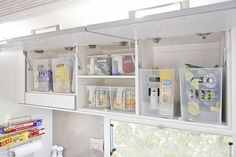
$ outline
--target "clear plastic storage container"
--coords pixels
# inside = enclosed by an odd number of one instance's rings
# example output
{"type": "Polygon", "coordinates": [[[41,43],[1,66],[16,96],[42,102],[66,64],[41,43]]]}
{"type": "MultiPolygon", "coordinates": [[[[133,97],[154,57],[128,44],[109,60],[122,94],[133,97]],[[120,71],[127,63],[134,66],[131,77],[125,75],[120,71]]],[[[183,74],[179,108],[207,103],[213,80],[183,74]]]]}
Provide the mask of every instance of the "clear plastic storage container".
{"type": "Polygon", "coordinates": [[[108,55],[98,55],[96,56],[88,56],[87,59],[87,75],[111,75],[111,67],[112,69],[111,57],[108,55]]]}
{"type": "Polygon", "coordinates": [[[69,93],[73,92],[73,87],[72,89],[73,84],[74,80],[73,82],[74,76],[73,78],[74,68],[74,58],[70,57],[65,57],[67,58],[56,58],[52,59],[53,78],[53,90],[54,92],[65,93],[69,93]]]}
{"type": "Polygon", "coordinates": [[[134,75],[135,73],[135,56],[136,55],[128,53],[130,54],[119,54],[111,55],[112,59],[112,75],[134,75]]]}
{"type": "Polygon", "coordinates": [[[134,111],[135,109],[135,89],[131,87],[120,87],[102,86],[87,86],[88,102],[88,107],[93,108],[99,108],[117,110],[130,111],[134,111]]]}
{"type": "Polygon", "coordinates": [[[110,87],[111,97],[111,109],[116,110],[122,110],[131,111],[135,111],[135,88],[127,87],[110,87]]]}
{"type": "Polygon", "coordinates": [[[51,60],[47,59],[36,59],[34,60],[33,61],[33,83],[34,89],[35,91],[46,92],[52,91],[53,89],[52,73],[51,60]]]}
{"type": "Polygon", "coordinates": [[[180,81],[181,97],[181,111],[182,119],[184,120],[200,122],[213,123],[222,123],[222,82],[223,68],[190,68],[188,69],[180,69],[180,77],[181,83],[180,81]]]}
{"type": "Polygon", "coordinates": [[[148,70],[142,69],[144,70],[140,70],[141,82],[141,111],[142,115],[150,116],[159,117],[173,118],[175,116],[174,95],[174,70],[170,69],[146,69],[148,70]]]}

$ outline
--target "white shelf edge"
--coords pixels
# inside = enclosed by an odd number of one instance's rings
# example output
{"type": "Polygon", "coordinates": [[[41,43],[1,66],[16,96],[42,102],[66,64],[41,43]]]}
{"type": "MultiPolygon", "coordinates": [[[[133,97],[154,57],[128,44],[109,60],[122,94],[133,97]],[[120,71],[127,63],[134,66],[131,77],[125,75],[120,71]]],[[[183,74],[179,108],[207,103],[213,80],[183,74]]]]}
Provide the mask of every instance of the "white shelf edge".
{"type": "Polygon", "coordinates": [[[59,108],[41,106],[35,105],[26,104],[18,103],[23,106],[30,107],[44,109],[50,110],[61,111],[76,113],[84,114],[89,115],[105,117],[114,120],[126,122],[143,124],[148,125],[154,125],[161,128],[170,128],[175,129],[186,130],[194,132],[198,132],[205,133],[222,135],[227,136],[233,136],[234,134],[232,129],[231,129],[226,125],[218,125],[201,123],[184,121],[173,119],[169,119],[153,117],[142,116],[129,113],[124,113],[112,111],[104,111],[92,109],[83,109],[83,108],[76,110],[63,109],[59,108]]]}
{"type": "Polygon", "coordinates": [[[29,93],[42,94],[54,95],[58,95],[71,96],[76,96],[76,94],[74,93],[62,93],[50,92],[46,92],[32,91],[28,91],[24,93],[29,93]]]}
{"type": "Polygon", "coordinates": [[[113,75],[107,76],[93,75],[80,75],[78,76],[77,77],[77,78],[81,78],[84,79],[82,78],[91,79],[97,79],[95,78],[100,79],[135,79],[135,75],[113,75]]]}

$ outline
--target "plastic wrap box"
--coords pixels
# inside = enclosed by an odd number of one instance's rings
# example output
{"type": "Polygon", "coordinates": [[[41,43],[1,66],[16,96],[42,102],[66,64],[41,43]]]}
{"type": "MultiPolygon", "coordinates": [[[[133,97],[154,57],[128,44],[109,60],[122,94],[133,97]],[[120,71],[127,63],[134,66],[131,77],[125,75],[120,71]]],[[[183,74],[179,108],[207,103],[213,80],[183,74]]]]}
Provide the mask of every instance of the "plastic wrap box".
{"type": "Polygon", "coordinates": [[[112,59],[112,75],[134,75],[135,73],[135,56],[132,54],[114,54],[116,55],[111,55],[112,59]]]}
{"type": "Polygon", "coordinates": [[[111,57],[108,55],[98,55],[94,56],[87,56],[87,75],[111,75],[111,67],[112,69],[111,57]]]}
{"type": "Polygon", "coordinates": [[[33,83],[34,89],[35,91],[46,92],[52,91],[53,87],[52,74],[51,60],[47,59],[36,59],[34,60],[33,61],[33,83]]]}
{"type": "Polygon", "coordinates": [[[71,93],[73,89],[72,86],[73,86],[73,82],[72,84],[74,77],[73,78],[74,68],[74,58],[70,57],[65,57],[67,58],[58,58],[52,59],[53,75],[53,90],[54,92],[63,93],[71,93]]]}
{"type": "Polygon", "coordinates": [[[135,92],[134,88],[128,87],[120,87],[100,86],[87,86],[88,96],[88,107],[95,108],[102,108],[106,109],[119,110],[134,111],[135,109],[135,92]]]}
{"type": "Polygon", "coordinates": [[[140,69],[141,83],[141,114],[143,115],[157,117],[174,118],[175,114],[174,95],[174,70],[170,69],[142,69],[141,71],[140,69]]]}
{"type": "Polygon", "coordinates": [[[180,69],[180,77],[181,83],[180,81],[181,109],[181,115],[183,120],[210,123],[215,123],[220,124],[222,121],[222,82],[223,68],[190,68],[188,69],[180,69]]]}

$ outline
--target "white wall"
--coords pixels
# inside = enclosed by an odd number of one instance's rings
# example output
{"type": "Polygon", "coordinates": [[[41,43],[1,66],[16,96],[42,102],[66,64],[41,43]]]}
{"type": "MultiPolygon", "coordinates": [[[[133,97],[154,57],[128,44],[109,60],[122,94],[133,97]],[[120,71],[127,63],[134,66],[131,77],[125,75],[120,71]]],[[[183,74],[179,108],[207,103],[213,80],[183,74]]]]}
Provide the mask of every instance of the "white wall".
{"type": "Polygon", "coordinates": [[[96,138],[103,139],[104,132],[104,128],[103,117],[94,116],[81,114],[71,113],[66,112],[54,111],[53,114],[53,140],[54,144],[60,145],[64,146],[65,150],[64,156],[67,157],[104,157],[103,153],[99,152],[95,153],[90,150],[90,144],[89,142],[90,138],[96,138]]]}
{"type": "Polygon", "coordinates": [[[17,72],[18,58],[18,53],[14,52],[0,52],[0,124],[7,122],[9,118],[11,118],[28,115],[32,115],[33,118],[42,118],[44,121],[44,126],[42,126],[46,128],[46,132],[45,137],[44,135],[42,139],[43,145],[43,150],[36,154],[34,157],[49,157],[50,155],[50,151],[52,143],[52,112],[48,110],[43,110],[27,108],[21,106],[17,104],[18,90],[17,91],[18,83],[18,76],[17,72]]]}

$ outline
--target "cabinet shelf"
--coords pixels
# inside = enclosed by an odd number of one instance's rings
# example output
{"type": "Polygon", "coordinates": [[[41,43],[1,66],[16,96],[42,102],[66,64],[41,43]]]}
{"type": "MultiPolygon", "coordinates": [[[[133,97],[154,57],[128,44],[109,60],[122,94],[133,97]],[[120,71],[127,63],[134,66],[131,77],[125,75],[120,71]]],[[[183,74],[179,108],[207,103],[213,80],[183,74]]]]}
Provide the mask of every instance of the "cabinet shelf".
{"type": "Polygon", "coordinates": [[[59,95],[70,96],[76,96],[76,94],[74,93],[61,93],[51,92],[47,92],[33,91],[28,91],[27,93],[41,94],[55,95],[59,95]]]}
{"type": "Polygon", "coordinates": [[[79,75],[78,78],[81,79],[135,79],[135,75],[107,75],[109,76],[101,75],[79,75]]]}
{"type": "Polygon", "coordinates": [[[141,123],[149,125],[154,125],[164,129],[167,128],[180,129],[192,131],[197,132],[202,132],[221,135],[232,136],[233,134],[233,130],[226,124],[219,125],[211,124],[200,123],[194,122],[184,121],[176,119],[170,119],[153,117],[149,117],[145,116],[137,115],[132,112],[123,112],[115,111],[107,110],[109,111],[93,109],[86,108],[82,108],[75,110],[64,109],[58,108],[49,107],[32,105],[28,104],[20,104],[29,107],[39,108],[44,109],[49,109],[59,111],[65,111],[69,112],[76,113],[91,115],[104,117],[108,117],[114,120],[127,121],[125,122],[141,123]]]}

